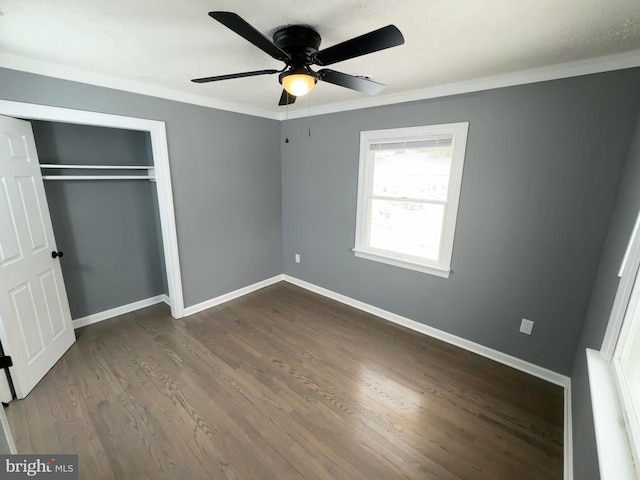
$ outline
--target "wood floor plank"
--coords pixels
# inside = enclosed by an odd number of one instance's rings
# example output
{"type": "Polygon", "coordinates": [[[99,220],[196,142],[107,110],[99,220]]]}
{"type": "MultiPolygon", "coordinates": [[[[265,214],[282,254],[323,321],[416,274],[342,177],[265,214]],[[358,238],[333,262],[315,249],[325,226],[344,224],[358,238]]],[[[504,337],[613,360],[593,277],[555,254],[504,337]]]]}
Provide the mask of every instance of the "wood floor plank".
{"type": "MultiPolygon", "coordinates": [[[[228,389],[225,396],[216,396],[212,398],[202,386],[209,382],[219,383],[217,379],[205,378],[201,376],[196,377],[192,374],[196,371],[189,367],[174,365],[166,362],[163,367],[169,379],[179,378],[179,380],[167,390],[162,384],[162,380],[157,373],[151,376],[159,389],[165,392],[165,396],[179,396],[181,404],[187,405],[187,409],[195,419],[195,428],[200,430],[206,417],[214,418],[216,412],[196,411],[195,406],[196,401],[200,405],[207,405],[209,400],[216,400],[217,411],[218,415],[214,424],[206,426],[206,431],[211,433],[215,430],[223,432],[225,444],[236,443],[242,443],[246,447],[255,446],[253,455],[258,458],[262,458],[262,462],[245,464],[242,468],[247,469],[258,463],[263,472],[271,462],[281,456],[277,450],[269,448],[257,433],[246,424],[246,414],[240,410],[238,401],[242,401],[243,397],[233,398],[233,394],[238,394],[237,389],[228,389]],[[190,398],[186,399],[186,391],[190,392],[190,398]]],[[[287,473],[296,469],[292,466],[286,467],[286,461],[280,457],[280,468],[278,472],[282,478],[289,478],[288,474],[284,476],[283,465],[287,473]]],[[[153,343],[145,344],[144,353],[155,356],[154,350],[160,346],[153,343]]],[[[173,358],[179,358],[180,354],[172,347],[173,358]]],[[[146,368],[151,372],[158,366],[146,368]]],[[[231,449],[230,455],[236,455],[236,451],[231,449]]],[[[198,357],[202,360],[195,365],[203,365],[202,357],[198,357]]],[[[166,344],[161,349],[167,352],[166,344]]],[[[299,474],[295,473],[293,477],[299,478],[299,474]]],[[[211,384],[207,389],[211,393],[211,384]]],[[[241,454],[241,447],[237,453],[241,454]]],[[[152,334],[147,338],[153,338],[152,334]]],[[[257,475],[254,471],[251,475],[257,475]]]]}
{"type": "Polygon", "coordinates": [[[78,341],[25,400],[12,402],[6,412],[20,453],[79,453],[80,479],[194,479],[211,480],[316,479],[320,480],[417,479],[557,480],[562,478],[563,396],[561,388],[458,348],[408,330],[342,304],[282,282],[185,319],[173,320],[166,305],[157,305],[78,330],[78,341]]]}
{"type": "MultiPolygon", "coordinates": [[[[462,397],[463,401],[467,393],[458,389],[451,394],[447,391],[448,385],[441,385],[441,390],[444,390],[444,396],[445,404],[441,404],[440,407],[446,407],[446,403],[457,402],[457,414],[466,413],[465,406],[460,404],[462,399],[455,397],[462,397]]],[[[387,392],[384,392],[384,387],[379,384],[381,383],[369,375],[361,373],[360,384],[364,384],[368,387],[374,388],[377,397],[389,399],[392,398],[387,392]]],[[[476,408],[473,409],[479,413],[473,413],[471,417],[473,419],[477,416],[484,413],[483,408],[486,405],[491,406],[493,405],[485,403],[481,405],[476,405],[479,399],[475,398],[465,402],[476,408]]],[[[401,388],[407,389],[408,386],[398,385],[398,372],[392,376],[384,373],[377,373],[376,378],[393,378],[394,386],[401,388]]],[[[467,436],[471,434],[473,429],[461,429],[454,425],[450,425],[450,429],[453,428],[453,433],[463,434],[467,436]]],[[[514,441],[518,442],[518,439],[510,438],[505,438],[500,442],[504,451],[513,444],[514,441]]],[[[482,448],[482,442],[490,432],[490,429],[484,420],[484,430],[481,430],[482,434],[479,438],[480,440],[479,448],[482,448]]],[[[534,474],[538,466],[537,462],[529,462],[529,471],[533,470],[534,474]]],[[[412,403],[411,397],[408,396],[402,399],[402,402],[412,403]]],[[[370,362],[367,368],[370,373],[375,373],[371,368],[371,364],[370,362]]],[[[438,398],[442,394],[434,390],[433,394],[438,398]]],[[[467,423],[469,420],[469,416],[466,417],[463,423],[467,423]]],[[[436,385],[437,379],[432,380],[433,385],[436,385]]],[[[401,408],[403,405],[395,405],[396,409],[400,406],[401,408]]],[[[442,423],[440,428],[443,428],[442,423]]]]}

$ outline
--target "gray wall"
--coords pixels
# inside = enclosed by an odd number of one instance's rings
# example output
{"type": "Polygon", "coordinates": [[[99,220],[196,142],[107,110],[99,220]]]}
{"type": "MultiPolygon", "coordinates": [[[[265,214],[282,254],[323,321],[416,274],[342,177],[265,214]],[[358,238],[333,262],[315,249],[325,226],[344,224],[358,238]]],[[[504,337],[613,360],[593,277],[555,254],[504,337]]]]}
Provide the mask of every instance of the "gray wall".
{"type": "Polygon", "coordinates": [[[575,478],[584,480],[599,479],[595,439],[585,352],[586,347],[600,350],[619,283],[617,274],[637,216],[640,209],[640,117],[627,161],[601,259],[585,323],[576,354],[572,375],[574,458],[575,478]]]}
{"type": "Polygon", "coordinates": [[[0,98],[10,100],[130,116],[162,121],[166,123],[185,304],[189,306],[282,273],[282,268],[279,122],[161,99],[0,68],[0,98]]]}
{"type": "Polygon", "coordinates": [[[564,374],[570,373],[616,194],[640,106],[640,69],[636,69],[509,88],[289,121],[282,123],[283,261],[285,273],[564,374]],[[444,279],[354,257],[350,248],[354,247],[359,131],[464,121],[470,124],[451,276],[444,279]],[[522,316],[536,321],[532,337],[517,333],[522,316]],[[301,264],[294,263],[294,253],[302,254],[301,264]]]}
{"type": "MultiPolygon", "coordinates": [[[[159,228],[156,221],[157,200],[154,183],[147,181],[115,180],[94,181],[45,181],[45,187],[58,249],[65,253],[60,260],[72,316],[75,319],[168,292],[164,288],[166,275],[158,238],[159,228]]],[[[39,157],[41,163],[100,165],[153,165],[146,132],[39,121],[31,121],[39,157]]],[[[46,170],[45,174],[132,174],[128,171],[46,170]]]]}

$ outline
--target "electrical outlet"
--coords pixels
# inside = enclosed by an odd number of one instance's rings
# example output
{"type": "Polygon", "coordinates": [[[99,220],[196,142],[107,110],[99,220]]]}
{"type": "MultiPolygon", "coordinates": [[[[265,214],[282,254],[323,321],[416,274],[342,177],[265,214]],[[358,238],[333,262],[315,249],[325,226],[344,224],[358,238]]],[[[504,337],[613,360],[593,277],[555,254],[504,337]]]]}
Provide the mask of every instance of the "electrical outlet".
{"type": "Polygon", "coordinates": [[[301,263],[301,258],[300,254],[297,254],[296,252],[295,257],[295,262],[297,263],[301,263]]]}
{"type": "Polygon", "coordinates": [[[534,325],[534,321],[522,318],[520,329],[520,332],[525,334],[530,335],[532,334],[532,330],[534,325]]]}

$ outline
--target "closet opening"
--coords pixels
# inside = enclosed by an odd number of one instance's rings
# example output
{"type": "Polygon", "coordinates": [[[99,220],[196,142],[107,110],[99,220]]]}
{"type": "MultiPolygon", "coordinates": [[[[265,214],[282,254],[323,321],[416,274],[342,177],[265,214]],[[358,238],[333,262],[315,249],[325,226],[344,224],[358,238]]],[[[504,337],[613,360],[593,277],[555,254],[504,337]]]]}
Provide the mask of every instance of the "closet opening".
{"type": "Polygon", "coordinates": [[[132,310],[163,301],[169,304],[169,295],[165,264],[162,253],[163,247],[151,144],[149,132],[36,120],[30,120],[37,150],[57,246],[62,254],[60,261],[72,318],[75,328],[99,321],[124,310],[132,310]]]}
{"type": "Polygon", "coordinates": [[[75,328],[162,301],[169,303],[174,319],[185,316],[165,126],[165,122],[0,100],[0,114],[29,121],[32,125],[42,171],[49,208],[59,249],[63,252],[62,269],[75,328]]]}

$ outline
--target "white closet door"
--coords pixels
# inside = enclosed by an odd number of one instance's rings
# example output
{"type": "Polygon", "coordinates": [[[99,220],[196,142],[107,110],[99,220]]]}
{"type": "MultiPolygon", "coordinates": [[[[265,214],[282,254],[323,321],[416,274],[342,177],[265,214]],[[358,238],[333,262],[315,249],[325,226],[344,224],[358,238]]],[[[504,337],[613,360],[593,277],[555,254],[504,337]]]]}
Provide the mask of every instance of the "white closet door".
{"type": "Polygon", "coordinates": [[[14,365],[10,369],[18,398],[24,398],[76,340],[60,266],[60,258],[52,258],[52,252],[57,251],[33,135],[30,123],[0,116],[0,338],[6,355],[11,355],[14,365]]]}

